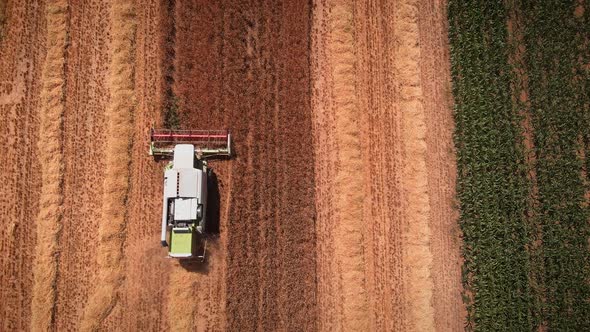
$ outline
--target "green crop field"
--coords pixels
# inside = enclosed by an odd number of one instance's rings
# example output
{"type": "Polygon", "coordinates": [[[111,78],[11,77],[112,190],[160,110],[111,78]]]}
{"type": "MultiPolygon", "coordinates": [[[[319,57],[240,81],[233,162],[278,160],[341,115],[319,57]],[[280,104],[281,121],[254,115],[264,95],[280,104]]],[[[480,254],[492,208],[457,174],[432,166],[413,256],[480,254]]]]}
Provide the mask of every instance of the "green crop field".
{"type": "Polygon", "coordinates": [[[588,148],[590,144],[589,24],[587,12],[579,10],[579,1],[468,1],[450,0],[448,11],[456,127],[455,140],[458,157],[458,195],[463,239],[465,300],[468,307],[468,329],[480,331],[530,331],[544,325],[551,330],[590,331],[590,215],[588,209],[588,148]],[[524,117],[530,118],[532,149],[525,148],[524,117]],[[525,97],[522,101],[519,87],[524,87],[525,97]]]}

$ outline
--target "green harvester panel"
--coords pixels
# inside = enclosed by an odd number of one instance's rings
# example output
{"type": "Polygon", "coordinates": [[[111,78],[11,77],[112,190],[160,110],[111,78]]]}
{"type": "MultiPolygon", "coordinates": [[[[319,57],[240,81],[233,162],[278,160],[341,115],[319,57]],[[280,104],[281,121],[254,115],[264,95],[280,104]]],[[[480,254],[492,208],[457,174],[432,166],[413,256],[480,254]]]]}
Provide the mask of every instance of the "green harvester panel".
{"type": "Polygon", "coordinates": [[[172,230],[171,234],[170,243],[170,254],[175,255],[183,255],[192,254],[193,232],[180,231],[176,231],[172,230]]]}

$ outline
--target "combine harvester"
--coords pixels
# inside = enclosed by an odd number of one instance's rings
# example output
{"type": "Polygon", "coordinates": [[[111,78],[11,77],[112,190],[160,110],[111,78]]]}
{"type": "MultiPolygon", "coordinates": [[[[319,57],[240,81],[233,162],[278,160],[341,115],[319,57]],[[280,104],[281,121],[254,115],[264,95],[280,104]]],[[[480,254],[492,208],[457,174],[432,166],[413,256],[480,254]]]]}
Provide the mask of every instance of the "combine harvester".
{"type": "Polygon", "coordinates": [[[164,158],[173,158],[164,171],[164,181],[161,238],[162,245],[168,247],[168,257],[183,259],[192,259],[197,258],[204,262],[206,251],[206,217],[208,182],[211,171],[207,166],[206,158],[223,157],[229,157],[231,153],[231,135],[229,131],[225,130],[208,131],[204,130],[180,130],[152,129],[151,134],[150,155],[157,159],[164,158]]]}

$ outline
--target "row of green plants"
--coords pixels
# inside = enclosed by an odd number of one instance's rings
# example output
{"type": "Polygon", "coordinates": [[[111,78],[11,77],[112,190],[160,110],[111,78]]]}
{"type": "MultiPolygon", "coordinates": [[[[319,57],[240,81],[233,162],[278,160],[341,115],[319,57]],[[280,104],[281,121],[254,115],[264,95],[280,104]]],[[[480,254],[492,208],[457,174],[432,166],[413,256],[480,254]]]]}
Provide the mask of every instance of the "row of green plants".
{"type": "Polygon", "coordinates": [[[576,331],[590,331],[590,215],[585,196],[588,178],[586,170],[590,160],[587,147],[590,130],[589,113],[588,68],[584,69],[584,64],[588,64],[588,26],[589,22],[582,17],[576,17],[577,0],[555,0],[537,1],[527,0],[518,2],[518,10],[524,14],[523,34],[526,51],[524,56],[529,85],[529,107],[533,125],[538,195],[534,221],[538,226],[538,237],[542,243],[538,254],[542,259],[538,281],[540,286],[541,322],[551,330],[576,331]]]}
{"type": "Polygon", "coordinates": [[[449,33],[451,44],[451,66],[455,104],[455,112],[458,179],[457,190],[460,212],[460,224],[463,235],[463,253],[464,257],[463,278],[468,314],[467,328],[482,331],[531,331],[533,324],[533,299],[529,285],[530,261],[527,246],[529,242],[529,230],[525,218],[529,194],[529,182],[526,175],[526,165],[522,141],[521,116],[513,106],[511,84],[512,74],[508,59],[510,47],[506,25],[508,17],[507,11],[502,1],[478,0],[450,0],[448,5],[449,33]]]}
{"type": "Polygon", "coordinates": [[[575,0],[519,1],[449,0],[448,10],[451,63],[455,109],[458,179],[457,188],[460,212],[460,225],[463,233],[464,277],[464,297],[468,311],[467,329],[482,331],[529,331],[544,326],[551,330],[590,331],[590,216],[585,195],[588,190],[590,163],[590,55],[588,14],[576,9],[580,2],[575,0]],[[523,115],[531,118],[533,151],[524,150],[523,115]],[[519,99],[521,86],[529,96],[525,102],[519,99]],[[534,158],[525,158],[529,152],[534,158]]]}

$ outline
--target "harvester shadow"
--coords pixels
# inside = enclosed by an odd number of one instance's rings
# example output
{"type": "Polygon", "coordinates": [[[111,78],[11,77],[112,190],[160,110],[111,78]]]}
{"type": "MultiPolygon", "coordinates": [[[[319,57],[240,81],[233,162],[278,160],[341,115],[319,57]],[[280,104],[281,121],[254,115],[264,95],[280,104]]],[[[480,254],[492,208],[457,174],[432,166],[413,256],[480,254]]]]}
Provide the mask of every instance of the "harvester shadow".
{"type": "Polygon", "coordinates": [[[207,260],[203,261],[201,261],[197,259],[193,259],[189,260],[180,260],[179,262],[180,266],[184,268],[187,272],[202,274],[207,275],[209,271],[208,261],[207,260]]]}
{"type": "Polygon", "coordinates": [[[208,180],[206,220],[205,223],[206,235],[199,240],[203,245],[207,240],[206,257],[204,261],[196,260],[180,260],[179,263],[186,271],[202,274],[208,274],[209,270],[209,261],[207,258],[217,247],[217,240],[219,236],[220,228],[220,197],[218,180],[216,174],[211,170],[208,180]]]}
{"type": "Polygon", "coordinates": [[[207,200],[207,209],[205,229],[208,236],[215,237],[219,236],[220,230],[220,198],[219,185],[217,176],[213,170],[211,169],[207,184],[208,189],[207,200]]]}

